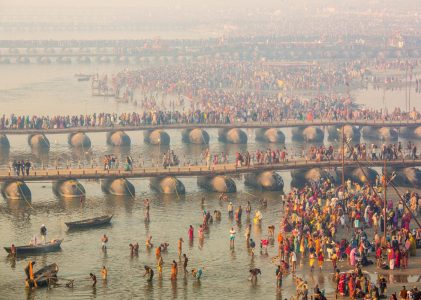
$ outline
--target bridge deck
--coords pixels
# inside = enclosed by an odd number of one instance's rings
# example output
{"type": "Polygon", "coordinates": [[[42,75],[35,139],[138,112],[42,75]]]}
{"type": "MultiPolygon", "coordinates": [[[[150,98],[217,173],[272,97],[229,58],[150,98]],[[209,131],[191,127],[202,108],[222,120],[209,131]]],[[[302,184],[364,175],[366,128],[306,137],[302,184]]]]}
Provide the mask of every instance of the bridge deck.
{"type": "Polygon", "coordinates": [[[0,129],[0,134],[18,135],[25,134],[34,134],[38,133],[51,134],[62,134],[78,132],[110,132],[118,130],[133,131],[163,129],[173,129],[212,128],[268,128],[273,127],[284,128],[304,126],[341,126],[346,125],[380,127],[414,127],[421,126],[421,120],[402,121],[366,120],[335,121],[325,120],[304,121],[290,120],[284,120],[286,121],[266,122],[237,122],[228,124],[218,123],[187,123],[171,124],[155,125],[123,126],[119,125],[113,126],[91,126],[77,127],[61,128],[39,129],[0,129]]]}
{"type": "MultiPolygon", "coordinates": [[[[169,168],[157,167],[135,168],[131,171],[124,171],[120,169],[105,170],[98,168],[70,169],[56,169],[32,170],[30,176],[15,176],[7,169],[0,170],[0,181],[10,181],[19,179],[26,181],[49,181],[62,180],[71,178],[78,179],[95,179],[130,178],[143,178],[168,176],[183,177],[205,176],[226,175],[235,175],[266,171],[280,171],[313,168],[341,168],[341,161],[323,161],[319,162],[313,161],[297,160],[295,161],[290,161],[277,164],[259,165],[236,167],[235,164],[226,164],[216,165],[209,168],[205,166],[189,166],[173,167],[169,168]]],[[[417,167],[421,166],[421,159],[416,160],[400,160],[390,161],[387,163],[388,167],[400,168],[409,167],[417,167]]],[[[383,167],[384,161],[360,161],[361,165],[367,167],[383,167]]],[[[345,161],[345,167],[359,167],[355,161],[345,161]]]]}

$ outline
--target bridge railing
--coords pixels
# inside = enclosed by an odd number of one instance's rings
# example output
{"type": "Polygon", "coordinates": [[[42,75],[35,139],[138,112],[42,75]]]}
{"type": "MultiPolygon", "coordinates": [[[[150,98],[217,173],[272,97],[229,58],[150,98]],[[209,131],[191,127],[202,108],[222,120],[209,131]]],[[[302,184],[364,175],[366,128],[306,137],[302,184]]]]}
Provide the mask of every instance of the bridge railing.
{"type": "MultiPolygon", "coordinates": [[[[178,166],[165,168],[163,167],[149,167],[128,169],[118,168],[113,169],[93,168],[67,169],[33,169],[28,175],[17,175],[10,169],[0,169],[0,180],[4,181],[9,180],[36,180],[37,178],[46,179],[50,178],[55,179],[77,178],[84,179],[99,179],[103,178],[134,177],[187,176],[213,175],[224,174],[237,174],[270,170],[274,171],[278,171],[303,168],[340,168],[342,163],[341,160],[327,160],[317,161],[300,159],[302,160],[287,160],[282,162],[269,164],[240,165],[235,163],[210,165],[186,166],[178,166]]],[[[421,166],[421,159],[414,160],[402,158],[387,162],[389,166],[412,167],[417,167],[421,166]]],[[[384,163],[382,160],[370,160],[359,160],[360,164],[367,167],[382,167],[384,163]]],[[[347,160],[344,163],[345,167],[358,167],[357,161],[347,160]]]]}
{"type": "Polygon", "coordinates": [[[281,120],[261,121],[249,121],[247,122],[236,120],[229,123],[223,122],[185,122],[154,124],[149,123],[129,124],[115,124],[92,126],[88,125],[84,126],[73,126],[69,125],[61,128],[36,128],[32,126],[25,126],[21,128],[14,128],[10,126],[0,128],[0,132],[4,134],[25,133],[64,133],[82,131],[111,131],[124,130],[128,131],[133,130],[166,129],[193,128],[201,127],[202,128],[224,128],[241,127],[248,128],[281,127],[308,126],[340,126],[345,125],[368,126],[394,126],[398,127],[405,126],[421,126],[421,119],[393,120],[386,120],[382,119],[376,120],[356,120],[358,119],[344,120],[316,119],[310,120],[285,119],[281,120]]]}

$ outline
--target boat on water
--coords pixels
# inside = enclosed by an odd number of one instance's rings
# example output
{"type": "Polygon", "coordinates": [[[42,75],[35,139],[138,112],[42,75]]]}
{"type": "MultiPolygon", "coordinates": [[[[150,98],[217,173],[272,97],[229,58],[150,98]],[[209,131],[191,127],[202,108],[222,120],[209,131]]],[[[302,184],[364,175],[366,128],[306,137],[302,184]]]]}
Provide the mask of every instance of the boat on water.
{"type": "MultiPolygon", "coordinates": [[[[59,251],[61,248],[62,239],[58,239],[50,241],[44,244],[29,245],[21,246],[16,246],[16,254],[17,256],[22,255],[33,255],[59,251]]],[[[4,248],[10,255],[11,251],[11,247],[4,247],[4,248]]]]}
{"type": "Polygon", "coordinates": [[[79,82],[84,81],[89,81],[91,77],[90,75],[86,75],[88,76],[78,77],[78,80],[79,82]]]}
{"type": "MultiPolygon", "coordinates": [[[[49,285],[54,284],[58,281],[57,274],[59,270],[57,263],[53,263],[42,268],[36,272],[34,274],[34,280],[36,283],[36,287],[46,287],[51,286],[49,285]]],[[[29,288],[35,287],[34,283],[27,279],[25,282],[26,287],[31,287],[29,288]]]]}
{"type": "Polygon", "coordinates": [[[73,75],[77,78],[86,77],[90,77],[93,76],[89,74],[77,73],[73,75]]]}
{"type": "Polygon", "coordinates": [[[70,229],[83,229],[96,227],[110,224],[111,218],[112,220],[113,215],[105,215],[103,216],[87,219],[71,222],[65,222],[66,226],[70,229]]]}
{"type": "Polygon", "coordinates": [[[89,81],[93,75],[87,74],[78,73],[74,75],[77,79],[79,81],[89,81]]]}

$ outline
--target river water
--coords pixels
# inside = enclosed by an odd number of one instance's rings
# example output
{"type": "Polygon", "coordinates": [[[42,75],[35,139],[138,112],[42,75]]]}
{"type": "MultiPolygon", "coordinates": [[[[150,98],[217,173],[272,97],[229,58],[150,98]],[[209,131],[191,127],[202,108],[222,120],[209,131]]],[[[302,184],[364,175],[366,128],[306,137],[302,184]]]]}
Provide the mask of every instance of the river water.
{"type": "MultiPolygon", "coordinates": [[[[270,299],[290,296],[295,290],[290,276],[285,279],[282,295],[276,291],[274,277],[275,268],[270,259],[275,253],[274,247],[269,247],[269,256],[257,254],[252,260],[245,246],[244,231],[247,221],[243,218],[242,226],[237,227],[237,244],[234,252],[229,249],[229,229],[234,224],[227,218],[226,209],[227,203],[218,201],[218,194],[204,192],[197,187],[196,178],[181,178],[188,193],[184,196],[161,196],[150,191],[148,180],[132,180],[137,192],[134,198],[104,196],[97,181],[83,181],[88,196],[82,206],[79,200],[60,199],[54,196],[49,182],[27,183],[32,192],[32,203],[4,200],[0,201],[0,246],[27,244],[33,235],[37,233],[42,222],[48,227],[48,238],[65,238],[60,252],[14,261],[7,258],[5,251],[0,257],[0,299],[63,299],[67,298],[90,299],[172,298],[187,299],[221,299],[229,296],[234,299],[270,299]],[[189,268],[204,267],[204,275],[201,283],[181,275],[175,284],[170,281],[170,262],[177,257],[176,241],[182,236],[187,242],[187,229],[191,223],[196,231],[201,222],[203,210],[222,210],[222,222],[211,225],[203,244],[196,240],[191,244],[185,243],[184,251],[190,259],[189,268]],[[59,277],[75,280],[75,286],[72,290],[61,286],[50,290],[42,289],[28,294],[24,287],[24,269],[28,259],[36,260],[36,269],[55,261],[60,267],[59,277]],[[157,266],[154,253],[145,251],[144,242],[148,235],[152,235],[155,243],[170,242],[169,252],[164,254],[164,278],[148,285],[143,277],[143,265],[157,266]],[[104,214],[114,214],[111,227],[79,232],[67,232],[64,222],[97,216],[104,214]],[[252,267],[260,267],[263,273],[255,287],[248,280],[248,270],[252,267]],[[144,222],[143,200],[147,197],[151,199],[151,220],[149,224],[144,222]],[[128,244],[137,241],[141,245],[138,257],[130,257],[128,244]],[[108,253],[101,252],[100,238],[105,232],[110,238],[108,253]],[[109,280],[105,283],[100,280],[99,271],[104,264],[109,270],[109,280]],[[99,281],[95,290],[90,285],[89,272],[97,273],[99,281]],[[202,197],[206,198],[204,207],[199,203],[202,197]]],[[[120,71],[124,65],[47,65],[5,65],[0,70],[0,103],[4,114],[74,114],[100,112],[128,112],[137,109],[130,104],[118,103],[114,100],[90,96],[89,82],[77,82],[73,73],[108,73],[120,71]]],[[[105,146],[105,133],[89,134],[93,145],[91,151],[75,151],[68,147],[66,135],[50,135],[51,148],[48,154],[32,152],[27,143],[27,136],[9,136],[11,151],[1,155],[0,164],[4,169],[12,159],[30,159],[37,165],[45,164],[54,165],[99,163],[103,154],[114,153],[120,158],[129,154],[139,163],[151,164],[166,148],[144,145],[142,132],[129,132],[132,142],[131,149],[113,149],[105,146]]],[[[235,207],[251,202],[253,210],[261,209],[264,217],[263,228],[253,226],[252,237],[257,241],[266,234],[268,224],[278,224],[282,213],[279,203],[280,193],[260,192],[246,187],[238,177],[236,182],[239,192],[229,196],[235,207]],[[260,207],[258,199],[264,197],[269,200],[266,208],[260,207]]],[[[355,93],[358,102],[379,108],[385,105],[390,108],[406,96],[404,91],[386,92],[383,104],[383,91],[363,90],[355,93]]],[[[253,131],[247,131],[250,142],[246,145],[225,145],[217,142],[217,130],[209,130],[211,153],[229,152],[232,161],[235,151],[262,149],[268,146],[255,143],[253,131]]],[[[170,129],[171,147],[181,158],[182,162],[196,163],[204,147],[181,144],[181,132],[170,129]]],[[[327,293],[332,291],[329,272],[304,275],[310,283],[323,282],[327,293]]],[[[306,144],[292,144],[289,131],[285,130],[289,153],[300,155],[306,144]]],[[[291,179],[289,172],[280,172],[288,192],[291,179]]],[[[413,102],[420,109],[420,95],[413,94],[413,102]]]]}

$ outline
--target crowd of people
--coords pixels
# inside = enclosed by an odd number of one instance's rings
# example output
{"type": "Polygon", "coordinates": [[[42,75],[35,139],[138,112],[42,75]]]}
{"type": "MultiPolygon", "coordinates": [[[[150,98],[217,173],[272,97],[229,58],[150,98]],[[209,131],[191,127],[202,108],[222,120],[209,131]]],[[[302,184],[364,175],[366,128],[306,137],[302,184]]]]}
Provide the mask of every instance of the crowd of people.
{"type": "Polygon", "coordinates": [[[173,92],[184,94],[197,94],[199,90],[232,89],[263,91],[296,90],[335,90],[351,86],[363,87],[368,83],[376,84],[382,81],[388,83],[397,81],[401,77],[389,75],[386,79],[381,78],[382,72],[393,70],[401,73],[407,70],[412,70],[418,66],[418,61],[413,59],[379,60],[352,60],[323,63],[314,63],[292,62],[284,63],[275,61],[259,62],[242,60],[238,61],[219,59],[210,59],[200,62],[179,62],[175,64],[171,64],[148,67],[142,70],[133,71],[125,70],[113,75],[95,76],[100,85],[117,92],[122,89],[132,91],[138,88],[143,95],[154,91],[173,92]]]}
{"type": "MultiPolygon", "coordinates": [[[[305,120],[309,121],[317,119],[328,120],[420,120],[420,113],[414,108],[407,112],[398,107],[392,110],[368,108],[354,104],[348,93],[341,94],[328,92],[326,86],[349,86],[354,80],[361,81],[370,67],[364,66],[361,62],[339,63],[333,67],[329,66],[285,66],[267,63],[234,62],[230,63],[213,61],[205,63],[179,64],[170,64],[160,67],[151,67],[136,71],[123,71],[114,76],[104,76],[103,81],[110,81],[116,91],[126,88],[128,97],[134,98],[141,107],[141,112],[121,113],[98,113],[82,115],[31,116],[13,114],[9,116],[3,115],[0,119],[0,129],[54,129],[81,127],[95,127],[130,126],[195,123],[200,124],[213,124],[243,122],[275,122],[289,120],[305,120]],[[295,89],[322,89],[316,94],[302,96],[298,93],[291,93],[295,89]],[[177,96],[168,109],[164,101],[158,104],[158,94],[164,99],[170,94],[177,96]],[[137,89],[141,96],[137,98],[133,96],[137,89]],[[185,100],[190,100],[190,107],[186,108],[185,100]]],[[[417,79],[415,86],[419,86],[417,79]]]]}
{"type": "Polygon", "coordinates": [[[32,165],[30,161],[29,160],[23,161],[25,160],[14,160],[11,165],[10,170],[13,169],[14,175],[19,176],[29,176],[32,165]]]}
{"type": "MultiPolygon", "coordinates": [[[[377,299],[386,297],[387,283],[386,278],[381,271],[374,282],[363,269],[370,266],[382,270],[409,269],[411,260],[416,254],[416,248],[421,246],[421,229],[410,228],[412,219],[421,213],[421,196],[416,192],[406,191],[396,203],[388,199],[385,206],[380,194],[382,186],[362,185],[348,181],[345,187],[336,186],[328,179],[323,179],[310,182],[300,189],[293,188],[291,192],[282,196],[281,203],[283,213],[280,217],[279,231],[276,235],[275,225],[269,225],[267,236],[263,236],[260,241],[260,253],[268,253],[268,245],[276,245],[276,255],[271,259],[277,266],[275,272],[276,286],[281,290],[283,283],[283,278],[290,275],[295,276],[299,269],[306,268],[307,263],[310,271],[332,269],[334,275],[332,279],[336,286],[335,294],[352,298],[377,299]],[[340,267],[351,271],[340,272],[340,267]]],[[[247,226],[244,235],[248,254],[254,256],[257,242],[252,235],[252,226],[262,226],[263,215],[258,208],[254,213],[249,200],[244,208],[247,226]]],[[[237,231],[235,227],[242,223],[243,208],[240,204],[236,207],[226,194],[221,194],[220,201],[227,202],[228,219],[235,221],[228,231],[230,249],[236,248],[237,231]]],[[[325,292],[315,285],[312,294],[308,282],[297,276],[295,279],[297,295],[301,299],[309,299],[310,294],[316,299],[327,299],[325,292]]],[[[205,238],[204,234],[214,222],[220,222],[222,215],[218,210],[211,212],[203,208],[202,221],[197,233],[201,246],[205,238]]],[[[162,279],[163,265],[163,255],[171,244],[164,242],[155,247],[149,234],[145,243],[147,249],[155,249],[158,276],[162,279]]],[[[189,259],[182,251],[184,241],[181,236],[177,242],[178,257],[181,262],[184,276],[190,273],[198,281],[202,276],[204,267],[187,271],[189,259]]],[[[408,290],[404,288],[399,294],[413,295],[414,298],[400,298],[403,299],[420,299],[420,291],[415,288],[408,290]]],[[[263,270],[256,267],[249,270],[250,279],[254,285],[263,270]]],[[[179,267],[177,261],[173,260],[170,268],[171,280],[177,280],[179,267]]],[[[145,275],[151,283],[155,274],[152,267],[145,265],[145,275]]],[[[191,224],[186,232],[190,242],[195,238],[194,229],[191,224]]],[[[138,242],[129,246],[132,255],[138,255],[138,242]]],[[[145,220],[149,221],[149,200],[145,203],[146,215],[145,220]]],[[[389,299],[396,299],[396,293],[389,299]]],[[[202,198],[202,208],[206,199],[202,198]]],[[[263,200],[260,205],[268,204],[263,200]]],[[[102,241],[104,248],[104,237],[102,241]]]]}
{"type": "MultiPolygon", "coordinates": [[[[414,219],[421,214],[421,198],[418,192],[408,190],[398,196],[399,201],[393,201],[390,195],[386,202],[382,198],[382,182],[389,179],[383,175],[380,182],[372,186],[359,184],[348,180],[344,186],[337,186],[329,179],[307,182],[303,188],[293,188],[289,193],[282,195],[278,205],[280,206],[279,225],[267,224],[267,234],[260,234],[260,242],[254,235],[253,226],[262,227],[264,218],[260,208],[252,209],[252,202],[234,204],[227,194],[221,194],[219,201],[227,203],[229,226],[227,236],[231,249],[238,248],[238,229],[242,224],[244,211],[246,226],[244,234],[247,254],[254,258],[256,249],[260,244],[260,254],[268,256],[271,248],[275,251],[271,260],[275,265],[274,280],[278,289],[282,289],[285,277],[293,275],[298,299],[309,299],[310,294],[316,299],[330,299],[325,291],[317,285],[312,288],[305,279],[298,277],[298,272],[308,270],[314,272],[332,271],[334,275],[332,279],[335,287],[335,294],[351,298],[378,299],[386,295],[388,282],[382,271],[412,268],[411,262],[421,244],[421,228],[415,229],[412,225],[414,219]],[[376,268],[379,274],[376,280],[366,275],[365,268],[376,268]]],[[[146,251],[155,251],[156,261],[156,269],[150,265],[144,265],[144,275],[149,283],[153,282],[155,272],[161,279],[165,270],[164,256],[172,242],[177,246],[178,259],[173,259],[168,268],[171,280],[176,281],[181,270],[184,277],[191,275],[194,280],[201,280],[205,269],[202,265],[189,270],[190,259],[183,251],[183,236],[174,241],[164,241],[155,245],[152,235],[148,235],[145,242],[146,251]]],[[[201,198],[201,219],[196,238],[194,226],[190,225],[186,231],[188,241],[199,240],[199,247],[203,247],[206,234],[214,223],[220,223],[223,214],[218,210],[211,211],[204,208],[205,198],[201,198]]],[[[249,270],[249,279],[254,285],[265,269],[254,267],[249,270]]],[[[129,246],[131,256],[138,256],[140,251],[138,242],[132,242],[129,246]]],[[[145,222],[150,222],[150,202],[148,198],[144,202],[145,222]]],[[[402,292],[415,297],[401,299],[420,299],[420,292],[413,288],[402,292]]],[[[101,237],[101,248],[106,252],[110,237],[105,234],[101,237]]],[[[101,270],[102,280],[107,280],[108,270],[104,265],[101,270]]],[[[90,273],[93,287],[98,283],[95,273],[90,273]]],[[[260,207],[264,208],[268,205],[266,199],[260,199],[260,207]]]]}
{"type": "Polygon", "coordinates": [[[299,121],[312,121],[318,119],[329,121],[378,120],[420,120],[420,114],[415,109],[410,112],[411,117],[406,113],[401,113],[398,108],[394,113],[384,114],[381,110],[375,111],[365,109],[355,110],[344,108],[341,100],[335,101],[324,99],[313,99],[309,101],[299,102],[295,101],[280,102],[275,100],[248,98],[244,104],[233,102],[232,109],[228,109],[222,104],[225,108],[221,109],[210,108],[185,111],[159,111],[153,110],[141,113],[136,112],[119,114],[113,113],[102,113],[87,115],[46,116],[12,115],[7,118],[4,114],[0,119],[0,129],[59,129],[83,127],[103,127],[128,126],[183,124],[229,124],[251,122],[266,122],[299,121]],[[260,107],[253,102],[262,103],[264,107],[260,107]],[[297,102],[303,104],[296,107],[297,102]],[[342,107],[335,110],[334,107],[342,107]]]}
{"type": "Polygon", "coordinates": [[[162,164],[164,167],[165,168],[179,165],[180,161],[178,157],[175,153],[174,151],[169,149],[169,150],[164,153],[163,156],[162,160],[162,164]]]}
{"type": "Polygon", "coordinates": [[[417,147],[416,144],[409,140],[405,148],[400,141],[398,143],[390,144],[383,144],[380,147],[376,144],[372,144],[368,150],[367,145],[364,143],[353,146],[347,147],[345,150],[345,155],[350,159],[356,160],[358,159],[365,160],[369,159],[374,160],[385,160],[389,161],[393,160],[409,158],[412,159],[418,159],[417,147]]]}
{"type": "Polygon", "coordinates": [[[295,189],[285,197],[285,215],[281,223],[282,228],[278,235],[278,253],[282,268],[289,270],[292,257],[299,257],[300,264],[308,263],[312,272],[316,264],[321,271],[327,259],[332,262],[338,294],[352,298],[378,299],[384,291],[384,282],[370,282],[369,278],[361,273],[361,269],[373,264],[382,269],[408,268],[411,257],[416,255],[416,248],[421,238],[421,230],[411,230],[410,225],[412,219],[421,212],[421,197],[416,193],[405,193],[403,200],[397,203],[388,200],[386,207],[386,221],[383,212],[384,208],[383,201],[379,195],[381,188],[348,184],[346,190],[335,187],[329,179],[313,182],[300,190],[295,189]],[[355,268],[354,272],[340,272],[337,265],[341,261],[346,261],[350,267],[355,268]],[[383,292],[379,292],[383,286],[383,292]]]}

